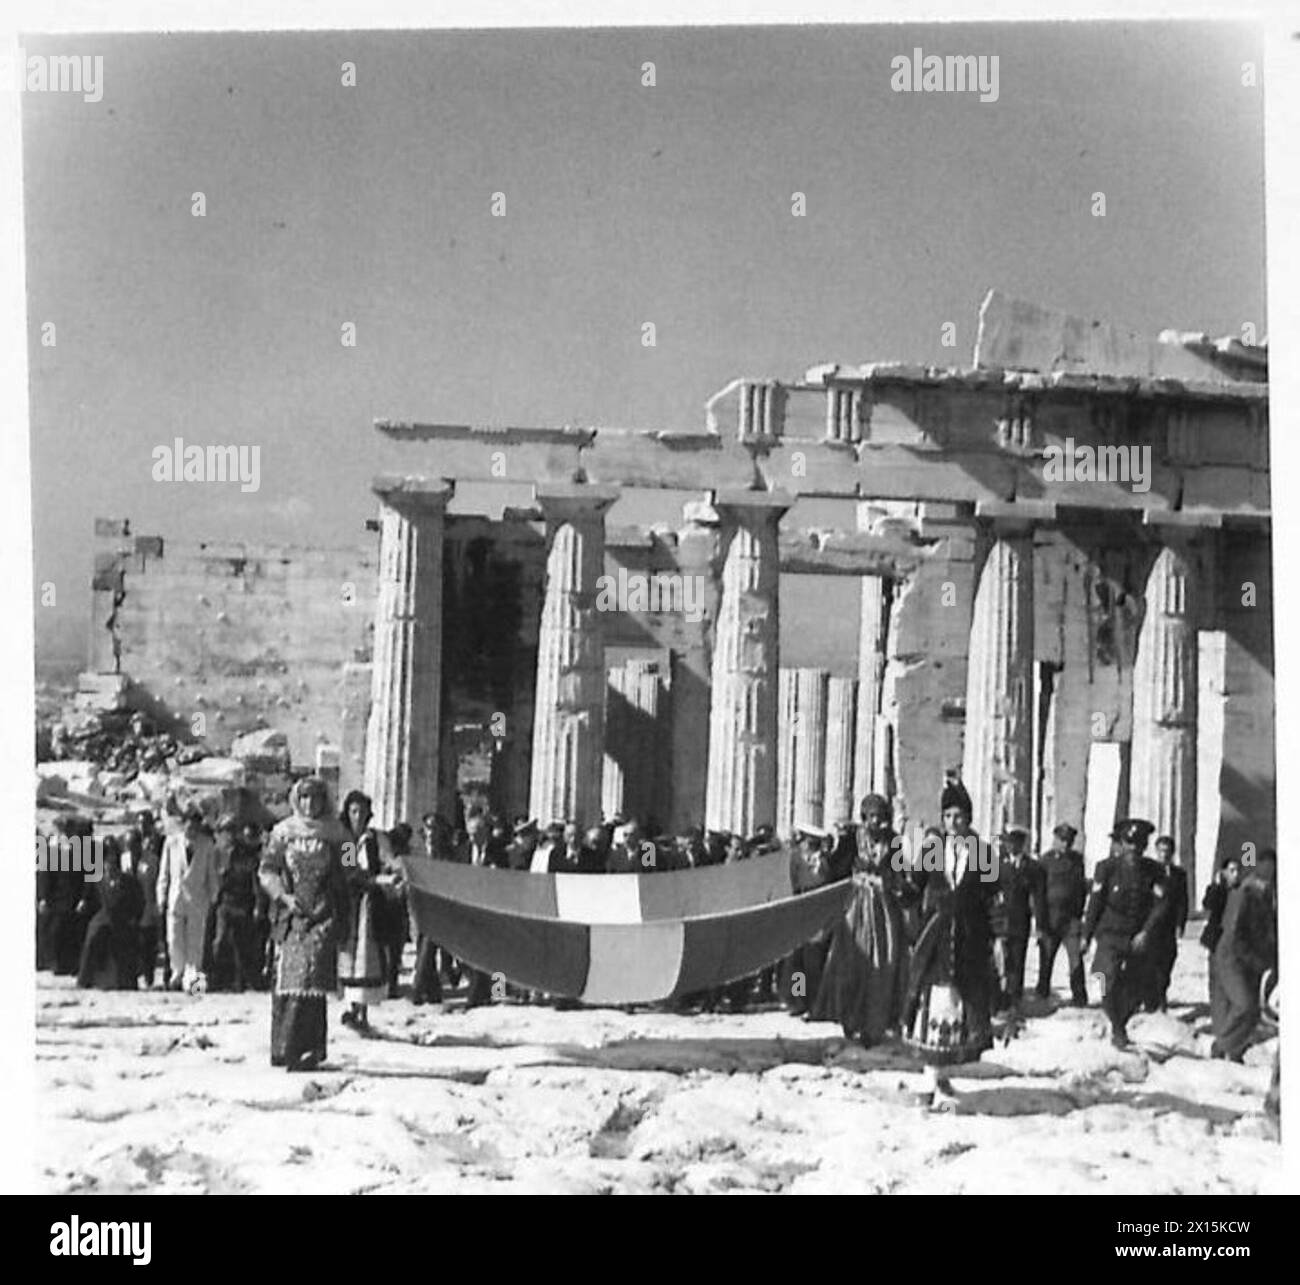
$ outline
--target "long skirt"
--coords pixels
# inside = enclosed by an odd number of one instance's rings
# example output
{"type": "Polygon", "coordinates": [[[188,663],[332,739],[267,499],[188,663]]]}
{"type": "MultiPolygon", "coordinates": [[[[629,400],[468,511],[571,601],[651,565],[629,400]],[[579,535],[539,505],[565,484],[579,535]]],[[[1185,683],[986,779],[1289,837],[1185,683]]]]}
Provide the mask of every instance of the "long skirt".
{"type": "MultiPolygon", "coordinates": [[[[924,1064],[934,1066],[954,1065],[977,1060],[981,1053],[991,1048],[990,997],[992,986],[992,959],[987,960],[981,976],[959,976],[954,955],[955,923],[947,912],[932,917],[923,930],[913,954],[909,1004],[905,1019],[905,1042],[924,1064]]],[[[965,967],[974,968],[974,961],[968,961],[965,967]]]]}
{"type": "Polygon", "coordinates": [[[327,1049],[327,1024],[326,999],[324,995],[300,995],[272,994],[271,1066],[294,1068],[304,1061],[311,1065],[325,1060],[327,1049]]]}
{"type": "Polygon", "coordinates": [[[814,1019],[839,1021],[846,1037],[873,1044],[899,1023],[906,994],[906,952],[903,918],[897,902],[874,876],[855,875],[854,892],[844,915],[835,925],[821,985],[813,1009],[814,1019]]]}
{"type": "Polygon", "coordinates": [[[351,915],[346,939],[340,944],[338,958],[338,979],[343,991],[344,1000],[350,1003],[370,1005],[378,1004],[386,997],[387,989],[383,956],[376,924],[377,892],[365,891],[357,898],[351,915]]]}

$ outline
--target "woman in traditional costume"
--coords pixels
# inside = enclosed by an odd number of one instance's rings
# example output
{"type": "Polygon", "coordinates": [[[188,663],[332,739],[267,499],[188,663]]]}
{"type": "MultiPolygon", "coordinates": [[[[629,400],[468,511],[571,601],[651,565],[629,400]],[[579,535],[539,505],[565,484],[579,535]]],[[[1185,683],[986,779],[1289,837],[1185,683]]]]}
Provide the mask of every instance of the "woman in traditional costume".
{"type": "Polygon", "coordinates": [[[102,868],[100,881],[86,883],[87,900],[97,905],[88,925],[79,964],[77,983],[78,987],[105,990],[137,990],[139,977],[139,934],[141,917],[144,910],[144,895],[133,871],[129,851],[125,856],[117,839],[110,835],[102,840],[102,868]]]}
{"type": "Polygon", "coordinates": [[[892,823],[892,810],[886,798],[873,793],[864,798],[860,807],[862,825],[841,835],[833,865],[843,864],[851,874],[853,892],[842,917],[835,922],[824,973],[813,1011],[814,1020],[839,1021],[846,1038],[860,1041],[866,1048],[878,1042],[900,1022],[907,989],[908,940],[903,907],[919,896],[902,864],[902,854],[892,823]]]}
{"type": "Polygon", "coordinates": [[[386,997],[386,971],[382,945],[383,936],[384,894],[378,878],[385,873],[379,835],[372,825],[372,806],[370,798],[358,789],[346,795],[340,817],[348,845],[344,865],[349,903],[339,947],[339,979],[346,1007],[341,1019],[343,1023],[363,1033],[369,1032],[368,1010],[370,1005],[379,1003],[386,997]]]}
{"type": "Polygon", "coordinates": [[[347,914],[348,896],[341,856],[346,836],[336,821],[327,815],[328,793],[324,782],[314,777],[298,781],[291,794],[292,815],[275,826],[267,841],[259,869],[259,879],[268,896],[276,954],[272,1001],[271,1064],[292,1071],[311,1069],[325,1060],[327,1028],[326,997],[337,990],[338,928],[347,914]]]}
{"type": "Polygon", "coordinates": [[[979,837],[970,829],[971,801],[963,785],[954,779],[945,786],[940,800],[944,832],[941,851],[936,843],[922,857],[921,931],[913,952],[905,1015],[906,1040],[929,1070],[921,1102],[941,1109],[954,1103],[953,1089],[942,1068],[975,1060],[992,1045],[991,1024],[993,972],[990,901],[998,885],[985,877],[987,866],[980,858],[979,837]]]}

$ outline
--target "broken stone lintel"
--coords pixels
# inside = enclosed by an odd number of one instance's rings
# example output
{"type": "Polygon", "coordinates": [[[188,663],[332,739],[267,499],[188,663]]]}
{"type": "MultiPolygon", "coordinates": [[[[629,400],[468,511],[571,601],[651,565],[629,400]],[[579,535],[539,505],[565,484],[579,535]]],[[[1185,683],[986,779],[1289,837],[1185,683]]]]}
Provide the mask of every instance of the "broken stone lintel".
{"type": "Polygon", "coordinates": [[[583,446],[590,444],[598,431],[593,427],[500,426],[410,422],[376,419],[372,427],[394,440],[407,441],[467,440],[483,439],[486,443],[517,444],[558,443],[583,446]]]}

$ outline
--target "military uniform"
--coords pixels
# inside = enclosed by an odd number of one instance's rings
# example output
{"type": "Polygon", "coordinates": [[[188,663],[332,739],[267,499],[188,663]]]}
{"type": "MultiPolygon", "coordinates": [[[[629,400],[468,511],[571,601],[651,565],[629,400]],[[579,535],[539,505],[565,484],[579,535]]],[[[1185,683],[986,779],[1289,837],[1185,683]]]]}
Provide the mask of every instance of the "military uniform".
{"type": "Polygon", "coordinates": [[[1048,998],[1051,990],[1051,979],[1057,951],[1063,946],[1066,951],[1072,1000],[1076,1005],[1085,1006],[1087,1001],[1082,943],[1082,922],[1088,889],[1083,855],[1070,847],[1064,852],[1048,851],[1039,858],[1044,878],[1045,916],[1040,924],[1039,965],[1036,992],[1040,998],[1048,998]]]}
{"type": "Polygon", "coordinates": [[[1030,856],[1005,855],[1001,858],[998,884],[1001,905],[995,912],[995,935],[1003,937],[1003,962],[1002,983],[1004,1000],[1011,1005],[1019,1004],[1023,997],[1025,964],[1032,923],[1041,931],[1046,916],[1045,899],[1045,877],[1041,865],[1030,856]]]}
{"type": "Polygon", "coordinates": [[[1136,854],[1108,858],[1097,864],[1084,926],[1085,943],[1096,938],[1097,948],[1091,970],[1103,980],[1102,1006],[1111,1022],[1113,1039],[1118,1045],[1127,1043],[1126,1023],[1149,992],[1151,974],[1155,963],[1151,950],[1153,934],[1168,910],[1164,867],[1159,862],[1136,854]],[[1144,935],[1143,949],[1135,949],[1134,941],[1140,935],[1144,935]]]}

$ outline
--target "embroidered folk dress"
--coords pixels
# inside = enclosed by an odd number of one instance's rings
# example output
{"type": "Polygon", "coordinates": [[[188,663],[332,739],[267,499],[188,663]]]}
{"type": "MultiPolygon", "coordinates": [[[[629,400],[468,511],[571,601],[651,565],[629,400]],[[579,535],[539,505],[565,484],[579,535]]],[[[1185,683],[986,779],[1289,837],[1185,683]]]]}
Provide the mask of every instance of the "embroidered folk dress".
{"type": "Polygon", "coordinates": [[[900,1021],[906,993],[908,942],[903,909],[912,891],[904,874],[891,866],[894,836],[892,830],[873,843],[863,827],[854,846],[852,872],[853,894],[842,917],[835,924],[827,963],[814,1010],[815,1019],[839,1021],[846,1036],[872,1046],[900,1021]]]}
{"type": "Polygon", "coordinates": [[[339,981],[346,1002],[370,1006],[380,1003],[386,996],[385,966],[381,949],[382,889],[376,880],[382,872],[378,833],[369,826],[359,837],[343,836],[352,843],[355,859],[345,870],[349,896],[348,912],[340,934],[338,965],[339,981]]]}
{"type": "Polygon", "coordinates": [[[343,830],[333,818],[310,818],[294,815],[276,824],[267,841],[258,874],[269,896],[277,948],[272,1002],[271,1065],[293,1067],[303,1061],[320,1062],[326,1057],[326,997],[337,990],[337,927],[346,912],[348,899],[342,863],[343,830]],[[293,895],[299,910],[290,912],[283,903],[284,894],[293,895]]]}
{"type": "MultiPolygon", "coordinates": [[[[982,1052],[992,1047],[990,1014],[992,1001],[993,961],[989,917],[992,883],[982,879],[972,852],[969,858],[954,835],[945,842],[945,869],[926,872],[922,906],[923,925],[913,953],[905,1022],[906,1042],[926,1065],[943,1066],[977,1060],[982,1052]]],[[[967,837],[972,845],[979,841],[973,833],[967,837]]]]}

